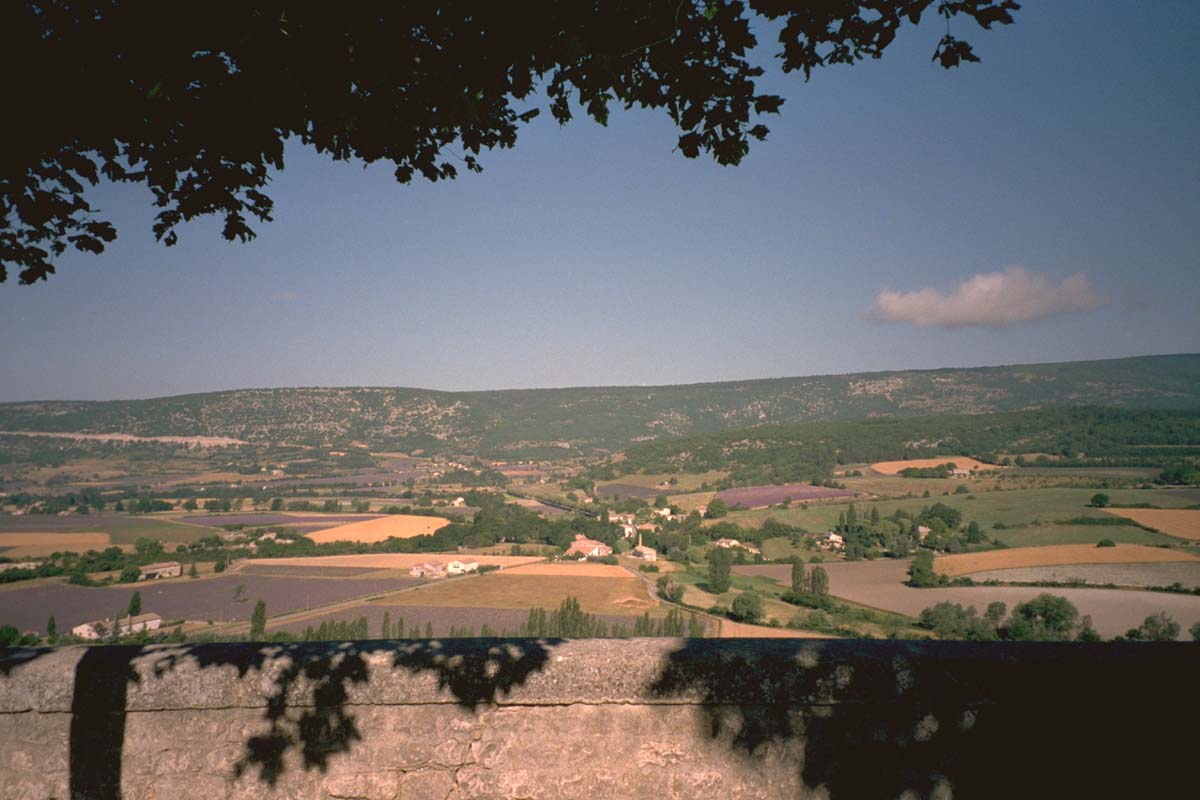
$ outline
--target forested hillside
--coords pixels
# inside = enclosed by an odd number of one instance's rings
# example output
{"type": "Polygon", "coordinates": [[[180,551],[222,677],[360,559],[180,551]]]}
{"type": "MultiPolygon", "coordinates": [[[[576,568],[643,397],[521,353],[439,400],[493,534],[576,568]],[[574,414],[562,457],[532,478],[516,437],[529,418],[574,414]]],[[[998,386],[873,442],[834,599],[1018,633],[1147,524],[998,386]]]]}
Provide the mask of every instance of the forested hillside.
{"type": "Polygon", "coordinates": [[[697,435],[631,447],[611,468],[616,473],[728,470],[734,483],[763,483],[829,479],[837,465],[901,459],[964,455],[995,462],[1004,454],[1039,453],[1072,463],[1158,466],[1200,458],[1200,411],[1133,411],[1093,408],[1057,408],[1044,410],[983,415],[937,415],[924,417],[876,419],[853,422],[816,422],[787,426],[768,426],[697,435]]]}
{"type": "Polygon", "coordinates": [[[1057,405],[1114,407],[1128,409],[1200,409],[1200,355],[1173,355],[1058,364],[868,373],[670,386],[516,390],[485,392],[446,392],[399,388],[316,388],[239,390],[144,400],[101,402],[41,402],[0,404],[0,430],[223,436],[254,442],[340,445],[356,441],[386,449],[472,452],[488,456],[562,455],[620,450],[639,442],[760,425],[783,425],[815,420],[849,420],[876,417],[1003,412],[1057,405]]]}

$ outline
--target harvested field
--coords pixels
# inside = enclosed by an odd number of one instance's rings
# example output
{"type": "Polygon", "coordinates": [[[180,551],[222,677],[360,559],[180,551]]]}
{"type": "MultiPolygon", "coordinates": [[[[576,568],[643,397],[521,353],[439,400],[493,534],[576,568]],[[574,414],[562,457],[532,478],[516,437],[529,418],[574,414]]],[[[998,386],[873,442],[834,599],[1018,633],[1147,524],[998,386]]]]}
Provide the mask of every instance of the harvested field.
{"type": "Polygon", "coordinates": [[[527,609],[540,606],[548,611],[556,609],[567,596],[577,597],[584,611],[595,614],[636,615],[649,611],[656,616],[660,616],[658,604],[650,598],[642,580],[627,573],[622,578],[521,574],[517,571],[506,571],[457,580],[439,582],[405,595],[403,601],[407,605],[458,607],[479,607],[527,609]]]}
{"type": "Polygon", "coordinates": [[[303,567],[358,568],[379,569],[410,569],[413,565],[428,561],[446,561],[469,558],[477,561],[482,565],[494,565],[505,568],[543,561],[542,557],[530,556],[504,556],[468,555],[456,553],[386,553],[384,554],[358,554],[331,556],[316,556],[264,559],[246,563],[251,564],[270,564],[273,569],[277,565],[289,565],[303,567]]]}
{"type": "Polygon", "coordinates": [[[1057,582],[1061,583],[1080,582],[1096,585],[1111,585],[1134,587],[1167,586],[1177,583],[1189,588],[1200,587],[1200,562],[1179,563],[1097,564],[1087,564],[991,570],[972,574],[972,578],[977,581],[993,580],[1003,582],[1057,582]]]}
{"type": "Polygon", "coordinates": [[[1107,513],[1127,518],[1168,535],[1191,540],[1200,540],[1200,510],[1180,509],[1106,509],[1107,513]]]}
{"type": "Polygon", "coordinates": [[[667,493],[664,490],[652,487],[641,486],[629,483],[617,483],[597,484],[596,489],[597,496],[605,499],[612,498],[622,501],[631,498],[641,499],[647,501],[653,501],[658,495],[667,493]]]}
{"type": "Polygon", "coordinates": [[[386,516],[320,530],[306,535],[315,542],[350,541],[368,543],[380,542],[392,537],[399,538],[408,538],[430,534],[447,525],[451,524],[449,520],[439,517],[400,514],[386,516]]]}
{"type": "Polygon", "coordinates": [[[82,553],[92,549],[101,550],[111,545],[111,539],[108,533],[92,532],[80,533],[20,532],[0,532],[0,550],[5,557],[14,558],[48,556],[55,552],[68,551],[82,553]]]}
{"type": "Polygon", "coordinates": [[[715,635],[719,638],[816,638],[820,639],[833,638],[828,635],[806,630],[750,625],[729,620],[718,620],[719,632],[715,635]]]}
{"type": "Polygon", "coordinates": [[[670,500],[671,505],[679,507],[684,513],[688,513],[702,506],[706,506],[717,494],[714,492],[694,492],[685,494],[671,495],[670,500]]]}
{"type": "Polygon", "coordinates": [[[594,577],[605,578],[629,578],[631,573],[619,566],[585,561],[577,564],[559,562],[553,563],[541,563],[519,566],[509,570],[509,574],[556,576],[594,577]]]}
{"type": "Polygon", "coordinates": [[[243,525],[252,527],[311,524],[317,524],[330,527],[380,518],[380,515],[360,514],[317,514],[306,512],[271,512],[265,513],[197,514],[178,517],[179,521],[218,528],[227,525],[243,525]]]}
{"type": "Polygon", "coordinates": [[[1183,550],[1125,544],[1102,548],[1087,544],[1016,548],[943,556],[935,559],[934,568],[937,572],[953,577],[989,570],[1079,564],[1113,564],[1200,561],[1200,557],[1183,550]]]}
{"type": "MultiPolygon", "coordinates": [[[[1084,588],[1054,588],[997,586],[953,587],[919,589],[906,586],[908,561],[900,559],[880,559],[871,561],[825,563],[821,565],[829,574],[831,595],[875,608],[893,611],[915,617],[924,609],[944,601],[976,607],[981,614],[992,601],[1004,602],[1010,611],[1018,603],[1028,601],[1043,593],[1066,597],[1084,614],[1091,614],[1096,630],[1106,637],[1113,637],[1141,624],[1145,617],[1163,611],[1180,623],[1184,633],[1194,623],[1200,620],[1200,596],[1116,589],[1084,588]]],[[[749,565],[733,567],[736,574],[770,577],[786,587],[790,580],[790,565],[749,565]]]]}
{"type": "Polygon", "coordinates": [[[360,577],[387,571],[368,567],[330,567],[283,565],[275,564],[270,558],[241,564],[236,570],[237,574],[248,574],[275,577],[315,577],[333,579],[348,577],[360,577]]]}
{"type": "Polygon", "coordinates": [[[344,578],[338,580],[259,576],[251,574],[227,574],[216,577],[192,580],[186,578],[93,588],[78,587],[59,582],[44,582],[0,592],[0,624],[12,624],[22,630],[45,630],[46,619],[53,614],[60,631],[90,620],[112,616],[127,609],[133,591],[140,591],[144,611],[160,614],[165,621],[180,619],[221,622],[248,621],[257,600],[264,600],[269,617],[351,599],[378,595],[417,585],[422,582],[412,578],[368,579],[344,578]],[[238,585],[244,586],[244,602],[233,601],[238,585]]]}
{"type": "Polygon", "coordinates": [[[717,497],[731,507],[739,505],[746,508],[755,508],[778,504],[788,500],[795,502],[809,502],[828,499],[853,497],[856,493],[846,490],[829,488],[800,483],[778,485],[768,485],[728,489],[718,493],[717,497]]]}
{"type": "Polygon", "coordinates": [[[178,523],[163,515],[130,515],[119,513],[59,516],[55,515],[0,515],[0,533],[41,533],[45,532],[62,533],[103,533],[108,535],[114,544],[132,544],[140,537],[154,538],[173,543],[187,543],[213,533],[206,528],[178,523]]]}
{"type": "Polygon", "coordinates": [[[954,463],[958,469],[975,470],[993,470],[1001,468],[995,465],[986,464],[973,458],[958,456],[947,456],[945,457],[878,462],[871,465],[872,469],[882,474],[889,475],[895,475],[907,468],[932,468],[948,463],[954,463]]]}

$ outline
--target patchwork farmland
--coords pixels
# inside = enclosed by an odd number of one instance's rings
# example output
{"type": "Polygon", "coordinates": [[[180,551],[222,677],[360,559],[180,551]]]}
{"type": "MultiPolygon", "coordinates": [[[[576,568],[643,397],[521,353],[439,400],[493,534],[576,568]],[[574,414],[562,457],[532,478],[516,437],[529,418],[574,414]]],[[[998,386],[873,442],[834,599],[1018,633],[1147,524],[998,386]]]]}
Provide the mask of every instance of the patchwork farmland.
{"type": "Polygon", "coordinates": [[[244,573],[194,579],[187,578],[90,588],[74,586],[62,582],[42,581],[9,585],[0,590],[0,620],[24,630],[45,631],[47,620],[52,615],[62,631],[82,622],[123,613],[135,591],[140,591],[143,611],[161,614],[164,621],[183,620],[226,622],[248,620],[257,600],[264,600],[269,615],[273,616],[328,604],[378,595],[418,585],[421,581],[406,577],[372,578],[343,577],[337,580],[300,577],[277,577],[244,573]]]}
{"type": "Polygon", "coordinates": [[[970,574],[973,580],[1018,583],[1052,582],[1061,583],[1082,583],[1100,586],[1111,585],[1126,587],[1162,587],[1177,584],[1188,589],[1200,588],[1200,561],[1181,562],[1094,564],[1082,564],[989,570],[970,574]]]}
{"type": "MultiPolygon", "coordinates": [[[[1018,603],[1028,601],[1045,592],[1065,597],[1075,605],[1081,614],[1091,615],[1095,629],[1104,637],[1113,637],[1141,624],[1147,616],[1164,611],[1179,622],[1184,630],[1200,620],[1200,596],[1117,589],[1085,588],[1053,588],[998,586],[916,588],[906,586],[908,561],[900,559],[879,559],[871,561],[825,563],[831,595],[871,607],[916,617],[924,609],[943,601],[976,607],[980,613],[993,601],[1005,602],[1010,611],[1018,603]]],[[[734,572],[742,575],[765,577],[786,585],[790,579],[790,565],[734,566],[734,572]]]]}

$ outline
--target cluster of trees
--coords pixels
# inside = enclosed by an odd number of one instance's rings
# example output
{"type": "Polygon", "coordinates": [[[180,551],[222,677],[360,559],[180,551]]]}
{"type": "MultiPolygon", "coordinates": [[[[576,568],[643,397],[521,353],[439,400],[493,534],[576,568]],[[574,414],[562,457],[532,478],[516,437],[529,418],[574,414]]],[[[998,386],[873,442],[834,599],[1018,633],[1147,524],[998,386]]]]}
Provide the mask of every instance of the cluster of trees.
{"type": "Polygon", "coordinates": [[[1186,463],[1168,466],[1159,476],[1158,481],[1165,484],[1178,485],[1200,485],[1200,463],[1186,463]]]}
{"type": "MultiPolygon", "coordinates": [[[[939,638],[981,641],[1074,641],[1095,642],[1102,641],[1088,615],[1081,615],[1076,606],[1064,597],[1044,593],[1029,601],[1017,604],[1006,620],[1006,603],[991,602],[981,616],[973,605],[965,608],[958,603],[942,602],[923,610],[919,618],[919,625],[937,634],[939,638]]],[[[1115,640],[1156,641],[1173,641],[1178,638],[1182,627],[1167,614],[1162,612],[1147,617],[1141,625],[1115,640]]],[[[1200,641],[1200,621],[1189,630],[1193,639],[1200,641]]]]}
{"type": "Polygon", "coordinates": [[[833,610],[834,604],[829,595],[829,581],[827,572],[823,567],[813,566],[807,571],[803,562],[797,558],[792,560],[789,591],[782,595],[781,599],[795,605],[828,611],[833,610]]]}
{"type": "Polygon", "coordinates": [[[853,502],[839,517],[833,529],[845,539],[845,553],[847,560],[856,560],[882,552],[892,557],[906,557],[921,547],[952,552],[958,552],[993,545],[975,520],[964,525],[960,509],[938,502],[923,508],[915,514],[899,509],[886,518],[882,517],[877,507],[873,505],[868,514],[859,514],[853,502]],[[929,529],[922,540],[920,528],[929,529]]]}
{"type": "Polygon", "coordinates": [[[954,462],[949,462],[932,467],[908,467],[900,470],[899,475],[906,478],[936,478],[940,479],[949,478],[957,467],[954,462]]]}

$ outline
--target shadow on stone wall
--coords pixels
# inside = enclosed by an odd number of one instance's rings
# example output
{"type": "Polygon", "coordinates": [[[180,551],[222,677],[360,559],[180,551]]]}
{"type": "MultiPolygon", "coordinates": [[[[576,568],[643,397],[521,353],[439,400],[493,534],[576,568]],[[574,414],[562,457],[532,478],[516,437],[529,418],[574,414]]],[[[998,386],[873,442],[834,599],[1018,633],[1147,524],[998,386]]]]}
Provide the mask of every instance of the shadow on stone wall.
{"type": "MultiPolygon", "coordinates": [[[[585,668],[614,665],[621,690],[598,694],[608,702],[652,708],[653,703],[695,707],[696,729],[678,731],[682,741],[707,742],[754,767],[744,773],[768,780],[774,769],[794,769],[802,784],[829,798],[1134,797],[1190,795],[1195,787],[1191,730],[1199,716],[1200,645],[1179,643],[1078,644],[748,640],[611,642],[611,649],[585,668]]],[[[404,681],[387,682],[386,671],[432,676],[449,709],[469,713],[498,701],[548,667],[557,641],[464,639],[440,641],[377,641],[291,645],[206,645],[149,648],[117,646],[87,648],[75,668],[70,727],[70,791],[73,798],[120,798],[127,707],[138,708],[144,681],[176,674],[181,680],[161,687],[163,708],[190,707],[189,693],[211,686],[244,694],[229,702],[262,703],[265,728],[245,740],[235,771],[273,788],[288,768],[325,772],[335,757],[352,753],[366,735],[356,720],[354,704],[374,701],[360,692],[374,677],[387,696],[380,703],[404,705],[411,689],[404,681]],[[238,683],[204,673],[215,668],[237,673],[238,683]]],[[[6,651],[0,659],[0,673],[31,662],[46,651],[6,651]]],[[[590,678],[583,678],[581,698],[590,702],[590,678]]],[[[578,677],[570,660],[561,666],[564,676],[578,677]]]]}
{"type": "Polygon", "coordinates": [[[763,759],[768,751],[799,745],[803,753],[799,769],[804,786],[824,789],[829,798],[1124,797],[1167,795],[1195,791],[1190,739],[1176,725],[1194,726],[1200,649],[1193,645],[970,644],[966,643],[812,642],[801,644],[768,639],[742,643],[689,640],[670,656],[650,692],[662,699],[697,697],[703,710],[696,735],[725,741],[736,754],[751,761],[763,759]]]}
{"type": "Polygon", "coordinates": [[[121,797],[121,772],[129,687],[140,681],[137,663],[143,656],[152,660],[152,672],[159,678],[187,663],[202,669],[234,667],[240,680],[254,670],[270,676],[271,686],[264,715],[269,727],[266,733],[249,737],[234,770],[237,777],[256,769],[258,780],[273,788],[286,769],[288,751],[296,751],[303,769],[325,772],[333,755],[347,753],[364,738],[348,705],[350,687],[370,681],[370,656],[379,653],[391,655],[391,667],[412,673],[435,672],[439,689],[449,691],[458,706],[467,711],[498,699],[545,666],[555,640],[508,642],[477,640],[432,640],[407,642],[368,641],[320,644],[223,647],[219,645],[180,646],[167,649],[132,646],[89,647],[76,667],[70,731],[70,797],[107,800],[121,797]]]}

